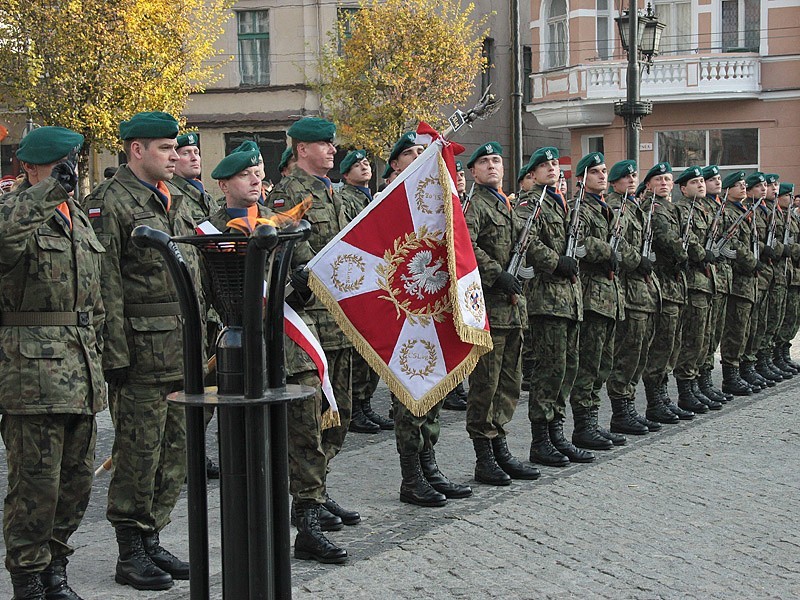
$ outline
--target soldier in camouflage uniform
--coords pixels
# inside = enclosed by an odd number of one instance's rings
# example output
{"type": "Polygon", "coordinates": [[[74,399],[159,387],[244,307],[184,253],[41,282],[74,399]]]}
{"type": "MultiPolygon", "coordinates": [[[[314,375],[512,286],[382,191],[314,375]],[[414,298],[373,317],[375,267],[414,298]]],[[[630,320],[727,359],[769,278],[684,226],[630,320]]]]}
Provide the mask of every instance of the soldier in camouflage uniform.
{"type": "MultiPolygon", "coordinates": [[[[353,407],[349,430],[361,433],[378,433],[381,429],[390,430],[394,428],[393,420],[385,418],[375,412],[371,406],[371,399],[378,385],[379,377],[359,353],[353,352],[353,407]]],[[[341,197],[347,222],[352,221],[372,200],[372,195],[368,186],[372,175],[372,168],[365,150],[353,150],[348,153],[342,161],[339,168],[344,184],[339,193],[341,197]]]]}
{"type": "MultiPolygon", "coordinates": [[[[321,531],[342,529],[343,521],[325,509],[326,495],[327,458],[323,449],[321,416],[323,400],[319,375],[313,360],[290,337],[284,336],[287,383],[306,385],[314,388],[316,392],[312,397],[292,402],[288,404],[288,442],[290,490],[292,497],[292,522],[298,529],[295,541],[295,557],[327,563],[341,563],[347,560],[347,552],[330,541],[321,531]]],[[[209,217],[208,221],[218,230],[225,233],[238,233],[237,229],[227,227],[227,223],[233,219],[244,218],[270,217],[275,213],[258,202],[261,191],[261,178],[257,168],[258,151],[247,150],[232,153],[220,162],[211,174],[218,181],[225,198],[225,205],[209,217]]],[[[286,300],[316,337],[316,327],[303,308],[312,295],[306,286],[299,285],[286,300]]],[[[301,265],[313,258],[307,241],[295,246],[292,258],[293,265],[301,265]]]]}
{"type": "Polygon", "coordinates": [[[788,243],[785,245],[789,247],[788,257],[783,260],[780,267],[785,270],[787,281],[787,289],[786,306],[782,323],[775,337],[775,346],[774,357],[789,368],[793,368],[800,373],[800,365],[792,360],[790,353],[791,343],[797,333],[800,322],[800,266],[800,222],[793,204],[793,197],[794,184],[784,182],[779,185],[778,201],[789,227],[788,243]]]}
{"type": "Polygon", "coordinates": [[[3,524],[7,568],[11,575],[15,599],[79,598],[67,583],[67,557],[74,552],[68,541],[82,520],[91,492],[96,431],[95,414],[104,408],[106,394],[101,361],[104,312],[100,289],[102,248],[85,216],[72,197],[78,179],[74,163],[65,160],[83,145],[83,135],[61,127],[39,127],[24,137],[16,153],[25,173],[25,181],[15,190],[3,196],[0,208],[0,429],[5,448],[9,483],[4,503],[3,524]]]}
{"type": "Polygon", "coordinates": [[[287,148],[283,152],[280,160],[278,166],[279,171],[282,177],[287,177],[291,172],[293,168],[296,163],[296,159],[293,154],[291,146],[287,146],[287,148]]]}
{"type": "MultiPolygon", "coordinates": [[[[515,208],[525,199],[525,201],[534,201],[528,193],[534,187],[535,183],[530,161],[521,167],[518,173],[517,182],[519,187],[516,198],[513,203],[515,208]]],[[[533,365],[533,342],[527,329],[523,334],[522,363],[522,379],[521,390],[526,392],[530,390],[530,378],[533,365]]],[[[533,287],[526,281],[523,286],[523,292],[529,304],[530,302],[529,294],[533,287]]]]}
{"type": "MultiPolygon", "coordinates": [[[[194,232],[194,222],[183,195],[170,184],[178,157],[176,150],[177,120],[164,112],[139,113],[120,124],[120,134],[129,162],[90,194],[86,202],[90,222],[106,251],[103,256],[103,298],[106,309],[104,335],[103,370],[109,386],[109,404],[116,434],[112,454],[115,467],[109,487],[107,517],[115,529],[120,553],[114,580],[137,589],[169,589],[175,579],[189,579],[189,565],[159,546],[159,533],[168,523],[186,474],[185,412],[182,407],[166,402],[167,395],[183,388],[182,321],[177,293],[160,254],[155,250],[138,248],[129,240],[133,228],[144,224],[172,235],[188,235],[194,232]]],[[[193,248],[180,248],[194,281],[200,282],[199,259],[193,248]]]]}
{"type": "Polygon", "coordinates": [[[526,465],[511,455],[507,444],[505,427],[512,419],[520,393],[521,355],[523,328],[527,327],[526,305],[521,283],[514,274],[505,271],[524,225],[501,190],[504,171],[501,145],[496,142],[489,142],[477,148],[467,164],[477,185],[465,216],[481,278],[491,331],[493,350],[480,357],[470,376],[466,415],[466,429],[472,441],[476,455],[475,479],[479,482],[494,485],[509,485],[512,479],[536,480],[540,475],[539,470],[526,465]]]}
{"type": "Polygon", "coordinates": [[[577,448],[563,436],[566,402],[577,374],[580,326],[583,311],[581,285],[578,275],[578,263],[575,258],[566,255],[569,220],[569,208],[565,198],[553,187],[558,183],[560,171],[558,150],[552,146],[536,149],[529,162],[536,183],[531,191],[521,197],[517,208],[521,217],[527,219],[540,197],[544,196],[534,238],[527,253],[527,261],[536,271],[529,283],[528,308],[529,330],[534,350],[533,366],[530,383],[529,407],[532,435],[530,458],[531,462],[552,466],[567,466],[571,460],[584,462],[593,458],[591,453],[577,448]]]}

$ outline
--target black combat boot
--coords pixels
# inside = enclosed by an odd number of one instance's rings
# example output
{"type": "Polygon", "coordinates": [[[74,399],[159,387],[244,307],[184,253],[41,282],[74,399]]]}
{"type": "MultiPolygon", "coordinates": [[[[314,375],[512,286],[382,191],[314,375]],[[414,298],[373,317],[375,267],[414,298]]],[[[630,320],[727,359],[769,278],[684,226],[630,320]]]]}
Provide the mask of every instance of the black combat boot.
{"type": "Polygon", "coordinates": [[[361,522],[360,514],[356,511],[347,509],[340,505],[328,495],[326,494],[324,502],[320,511],[321,515],[323,508],[325,512],[327,512],[340,519],[344,525],[352,526],[361,522]]]}
{"type": "Polygon", "coordinates": [[[611,398],[612,411],[612,415],[610,423],[610,428],[611,432],[632,435],[644,435],[650,432],[648,428],[630,415],[627,408],[628,399],[624,398],[611,398]]]}
{"type": "Polygon", "coordinates": [[[117,527],[115,531],[119,549],[119,556],[116,567],[115,581],[122,585],[129,585],[138,590],[165,590],[171,588],[173,584],[173,577],[156,565],[145,550],[142,539],[142,533],[138,528],[124,527],[117,527]]]}
{"type": "Polygon", "coordinates": [[[206,457],[206,472],[208,480],[219,479],[220,477],[220,472],[219,467],[211,460],[213,459],[206,457]]]}
{"type": "Polygon", "coordinates": [[[368,418],[365,414],[362,407],[362,399],[352,398],[352,413],[349,425],[348,430],[352,432],[374,434],[380,432],[381,430],[380,426],[368,418]]]}
{"type": "Polygon", "coordinates": [[[406,503],[426,507],[439,507],[446,505],[447,499],[445,495],[435,490],[425,478],[422,472],[418,453],[400,456],[402,479],[400,490],[400,500],[406,503]]]}
{"type": "Polygon", "coordinates": [[[772,371],[781,376],[784,380],[793,378],[794,374],[793,372],[783,369],[780,366],[776,365],[773,359],[772,353],[768,350],[763,352],[763,356],[765,361],[767,365],[772,371]]]}
{"type": "Polygon", "coordinates": [[[527,480],[535,480],[539,478],[541,474],[539,470],[535,467],[527,465],[512,455],[507,444],[507,440],[505,436],[498,436],[491,439],[492,448],[495,459],[499,467],[509,475],[512,479],[527,480]]]}
{"type": "MultiPolygon", "coordinates": [[[[317,516],[322,531],[338,531],[342,529],[344,525],[342,519],[325,509],[324,505],[319,505],[319,510],[317,516]]],[[[291,525],[297,527],[299,516],[299,511],[294,500],[292,502],[290,514],[290,521],[291,525]]]]}
{"type": "Polygon", "coordinates": [[[47,600],[82,600],[80,596],[69,586],[67,579],[66,566],[68,562],[66,557],[53,558],[51,562],[41,573],[41,579],[45,594],[44,598],[47,600]]]}
{"type": "Polygon", "coordinates": [[[763,354],[759,353],[755,364],[755,372],[767,381],[767,385],[771,388],[775,384],[784,380],[784,377],[776,371],[771,368],[767,362],[766,358],[763,354]],[[770,382],[774,382],[774,384],[770,386],[770,382]]]}
{"type": "Polygon", "coordinates": [[[44,593],[44,587],[39,573],[19,573],[15,574],[11,574],[14,595],[12,600],[46,600],[44,593]]]}
{"type": "Polygon", "coordinates": [[[375,412],[371,405],[371,398],[367,398],[362,401],[361,405],[363,414],[371,421],[379,426],[381,430],[394,430],[394,419],[386,418],[375,412]]]}
{"type": "Polygon", "coordinates": [[[303,560],[315,560],[321,563],[332,564],[338,564],[347,562],[347,551],[337,546],[325,537],[320,527],[318,516],[320,505],[304,502],[297,505],[297,532],[294,545],[294,557],[303,560]]]}
{"type": "MultiPolygon", "coordinates": [[[[624,446],[627,442],[627,438],[623,435],[612,432],[599,426],[599,423],[596,429],[599,435],[611,441],[614,446],[624,446]]],[[[595,423],[598,423],[599,407],[592,407],[592,417],[595,423]]]]}
{"type": "Polygon", "coordinates": [[[418,454],[423,475],[428,482],[435,490],[444,495],[449,499],[460,499],[472,496],[472,489],[467,485],[458,484],[451,481],[442,473],[437,464],[434,449],[431,447],[418,454]]]}
{"type": "Polygon", "coordinates": [[[780,370],[791,373],[793,375],[797,375],[800,371],[791,365],[787,361],[783,351],[783,346],[776,344],[773,349],[773,353],[772,358],[773,362],[780,370]]]}
{"type": "Polygon", "coordinates": [[[597,413],[592,408],[578,405],[573,407],[574,428],[572,436],[572,443],[577,447],[592,450],[608,450],[614,447],[613,442],[598,432],[597,413]]]}
{"type": "Polygon", "coordinates": [[[568,458],[570,462],[583,463],[593,462],[595,459],[595,455],[588,451],[578,448],[565,438],[563,430],[564,417],[555,416],[553,420],[549,422],[548,426],[550,438],[554,447],[568,458]]]}
{"type": "MultiPolygon", "coordinates": [[[[442,408],[449,410],[460,411],[466,411],[467,405],[466,397],[462,397],[458,392],[459,385],[463,391],[463,384],[460,384],[448,393],[445,397],[442,408]]],[[[464,389],[465,395],[466,395],[466,391],[464,389]]]]}
{"type": "Polygon", "coordinates": [[[164,571],[170,574],[174,580],[189,580],[189,563],[179,559],[161,546],[158,533],[142,534],[142,541],[145,551],[155,565],[164,571]]]}
{"type": "Polygon", "coordinates": [[[649,420],[665,424],[674,424],[678,423],[680,419],[665,405],[658,391],[658,386],[651,384],[645,384],[646,399],[647,405],[645,416],[649,420]]]}
{"type": "Polygon", "coordinates": [[[727,403],[730,399],[713,385],[713,381],[710,368],[702,368],[699,372],[697,380],[700,390],[704,395],[712,400],[719,402],[723,404],[727,403]]]}
{"type": "Polygon", "coordinates": [[[663,378],[665,379],[658,385],[657,389],[659,398],[666,407],[681,420],[691,420],[695,418],[695,413],[679,407],[672,399],[669,395],[667,378],[663,378]]]}
{"type": "Polygon", "coordinates": [[[739,376],[739,368],[735,366],[722,364],[723,379],[722,388],[724,393],[732,394],[734,396],[750,396],[753,392],[751,386],[739,376]]]}
{"type": "Polygon", "coordinates": [[[740,361],[739,369],[741,378],[748,384],[750,385],[754,392],[758,392],[769,387],[773,387],[777,384],[771,380],[767,380],[755,371],[755,363],[750,361],[740,361]]]}
{"type": "Polygon", "coordinates": [[[691,380],[691,388],[692,392],[697,400],[701,403],[708,407],[711,411],[721,410],[722,404],[709,398],[703,394],[699,387],[699,384],[697,378],[691,380]]]}
{"type": "Polygon", "coordinates": [[[562,467],[569,465],[569,458],[557,450],[554,446],[550,438],[548,425],[547,421],[531,421],[532,440],[529,458],[530,462],[535,463],[542,464],[547,466],[562,467]]]}
{"type": "Polygon", "coordinates": [[[475,477],[477,482],[498,486],[508,486],[511,482],[511,477],[498,465],[494,456],[490,438],[477,438],[472,440],[476,456],[475,477]]]}
{"type": "Polygon", "coordinates": [[[638,413],[636,409],[635,398],[629,398],[626,405],[629,413],[633,418],[643,425],[647,427],[650,432],[654,432],[658,431],[662,428],[661,424],[650,420],[638,413]]]}
{"type": "Polygon", "coordinates": [[[800,363],[793,361],[790,351],[791,347],[791,343],[786,343],[781,346],[781,351],[785,361],[788,365],[796,370],[800,374],[800,363]]]}
{"type": "Polygon", "coordinates": [[[706,414],[710,409],[704,404],[699,401],[692,391],[692,380],[676,380],[678,391],[678,405],[681,409],[698,414],[706,414]]]}

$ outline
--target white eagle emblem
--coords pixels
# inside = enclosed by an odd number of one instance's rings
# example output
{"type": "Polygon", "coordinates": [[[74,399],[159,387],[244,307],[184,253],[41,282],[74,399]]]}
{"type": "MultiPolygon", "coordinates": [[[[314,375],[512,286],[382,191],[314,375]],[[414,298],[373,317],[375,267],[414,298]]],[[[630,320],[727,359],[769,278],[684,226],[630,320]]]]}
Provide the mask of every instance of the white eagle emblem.
{"type": "Polygon", "coordinates": [[[432,265],[432,251],[419,251],[409,262],[408,269],[410,276],[401,275],[405,290],[409,295],[415,295],[419,300],[424,299],[423,292],[430,294],[440,291],[447,283],[450,276],[446,270],[440,270],[443,266],[443,258],[438,258],[432,265]]]}

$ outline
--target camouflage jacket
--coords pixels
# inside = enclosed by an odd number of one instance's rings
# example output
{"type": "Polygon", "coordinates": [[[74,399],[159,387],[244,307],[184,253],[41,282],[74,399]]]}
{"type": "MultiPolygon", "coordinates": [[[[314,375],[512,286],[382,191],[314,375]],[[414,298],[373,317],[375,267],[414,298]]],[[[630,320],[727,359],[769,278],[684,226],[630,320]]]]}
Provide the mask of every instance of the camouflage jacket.
{"type": "Polygon", "coordinates": [[[33,186],[26,183],[0,200],[0,309],[3,313],[0,328],[0,414],[95,414],[104,408],[106,396],[101,360],[103,346],[102,331],[105,315],[101,292],[101,262],[104,250],[82,211],[54,179],[49,177],[33,186]],[[12,325],[12,318],[26,318],[18,313],[38,313],[29,317],[65,312],[62,318],[75,320],[72,325],[12,325]],[[68,202],[72,224],[72,231],[54,210],[63,202],[68,202]]]}
{"type": "MultiPolygon", "coordinates": [[[[134,383],[147,384],[179,381],[183,379],[182,319],[176,289],[162,257],[158,250],[137,248],[130,240],[131,233],[137,226],[146,225],[174,236],[193,234],[195,224],[181,194],[174,187],[168,186],[171,196],[171,207],[168,213],[162,201],[134,175],[127,165],[122,165],[112,178],[94,190],[86,199],[86,209],[98,238],[104,247],[102,291],[106,312],[104,339],[103,368],[107,370],[128,367],[128,380],[134,383]]],[[[180,250],[195,284],[201,307],[201,314],[205,314],[198,254],[190,245],[181,245],[180,250]]]]}
{"type": "MultiPolygon", "coordinates": [[[[309,174],[296,165],[291,174],[281,179],[271,192],[267,200],[267,205],[277,212],[285,211],[302,202],[306,197],[311,196],[313,204],[304,217],[311,225],[311,235],[308,241],[312,254],[316,254],[330,242],[348,223],[341,197],[330,189],[318,178],[309,174]]],[[[321,302],[317,298],[305,308],[316,324],[322,346],[326,350],[334,350],[352,347],[352,343],[346,338],[332,316],[321,302]]]]}
{"type": "Polygon", "coordinates": [[[369,203],[370,199],[362,190],[355,186],[346,183],[339,192],[342,202],[344,213],[348,223],[354,219],[369,203]]]}
{"type": "MultiPolygon", "coordinates": [[[[739,225],[728,245],[731,249],[736,250],[737,256],[732,262],[733,272],[731,287],[731,295],[744,298],[754,302],[756,290],[756,277],[755,270],[757,263],[755,256],[752,251],[752,227],[751,222],[754,215],[750,215],[747,219],[739,225]]],[[[741,203],[729,201],[725,209],[725,227],[726,231],[747,209],[741,203]]]]}
{"type": "Polygon", "coordinates": [[[793,208],[789,208],[789,231],[790,235],[789,242],[789,257],[782,259],[781,263],[786,263],[785,266],[780,266],[786,271],[787,283],[792,287],[800,287],[800,218],[793,208]]]}
{"type": "Polygon", "coordinates": [[[609,240],[614,220],[614,213],[601,196],[586,193],[580,216],[583,236],[581,242],[586,250],[586,256],[580,260],[580,276],[583,295],[583,309],[615,320],[624,318],[624,302],[616,275],[610,268],[612,250],[609,240]]]}
{"type": "MultiPolygon", "coordinates": [[[[714,265],[714,282],[715,286],[714,291],[717,294],[729,294],[731,289],[732,275],[732,269],[730,260],[721,256],[714,265]]],[[[722,199],[717,196],[707,196],[703,200],[706,211],[710,214],[709,231],[713,223],[714,216],[721,206],[722,199]]],[[[725,220],[724,211],[721,216],[715,237],[715,241],[721,238],[725,232],[724,226],[725,220]]]]}
{"type": "MultiPolygon", "coordinates": [[[[536,231],[527,253],[527,263],[535,269],[535,276],[529,281],[527,295],[529,317],[536,315],[566,318],[581,322],[583,310],[580,277],[574,282],[569,278],[554,273],[560,256],[566,252],[569,221],[567,205],[548,193],[545,197],[537,223],[536,231]]],[[[543,186],[536,185],[531,191],[522,195],[517,206],[517,212],[522,219],[526,219],[535,206],[543,191],[543,186]]]]}
{"type": "Polygon", "coordinates": [[[525,224],[517,214],[509,211],[506,206],[490,189],[477,185],[465,217],[480,273],[490,324],[492,328],[527,328],[527,315],[524,295],[511,296],[506,292],[495,289],[494,285],[498,277],[507,267],[511,259],[514,246],[525,224]]]}
{"type": "Polygon", "coordinates": [[[684,305],[686,297],[686,279],[683,268],[688,258],[688,253],[683,248],[681,238],[681,216],[677,208],[669,199],[655,196],[646,201],[643,210],[649,210],[649,202],[656,202],[656,207],[653,213],[652,221],[653,235],[653,250],[656,255],[655,271],[658,275],[662,300],[684,305]]]}
{"type": "Polygon", "coordinates": [[[702,198],[697,198],[694,203],[694,210],[691,209],[692,199],[682,195],[673,202],[680,219],[681,227],[681,235],[683,235],[691,212],[691,224],[689,232],[687,251],[689,262],[686,273],[687,289],[713,294],[715,290],[715,272],[713,266],[704,262],[706,254],[705,243],[714,215],[702,198]]]}
{"type": "MultiPolygon", "coordinates": [[[[760,291],[765,291],[769,289],[776,276],[777,269],[773,269],[773,262],[779,262],[779,258],[783,252],[782,235],[783,237],[783,225],[781,221],[781,213],[780,209],[776,207],[776,221],[774,251],[777,257],[774,261],[764,258],[763,254],[767,241],[772,214],[772,210],[775,200],[765,199],[757,213],[758,217],[756,221],[757,225],[759,240],[759,251],[764,268],[760,269],[758,273],[758,287],[760,291]]],[[[748,197],[748,207],[754,201],[748,197]]]]}
{"type": "MultiPolygon", "coordinates": [[[[620,246],[621,261],[619,271],[619,285],[624,295],[624,308],[641,312],[650,313],[658,312],[660,308],[660,290],[657,276],[654,272],[647,276],[637,270],[640,265],[644,240],[647,215],[636,200],[629,197],[626,203],[625,212],[622,219],[625,244],[620,246]]],[[[622,196],[615,192],[611,192],[607,198],[607,203],[612,210],[616,212],[620,210],[622,196]]]]}
{"type": "Polygon", "coordinates": [[[175,187],[183,194],[185,203],[190,210],[192,217],[196,223],[201,222],[215,212],[220,205],[211,196],[205,189],[201,192],[197,187],[182,177],[175,175],[170,183],[175,187]]]}

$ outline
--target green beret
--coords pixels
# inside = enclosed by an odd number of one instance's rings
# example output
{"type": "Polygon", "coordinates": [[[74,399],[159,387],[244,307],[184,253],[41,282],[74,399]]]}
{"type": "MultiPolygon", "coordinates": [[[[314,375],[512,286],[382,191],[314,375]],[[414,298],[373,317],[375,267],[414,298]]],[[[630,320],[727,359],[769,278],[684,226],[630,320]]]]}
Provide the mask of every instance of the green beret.
{"type": "Polygon", "coordinates": [[[669,173],[672,174],[672,169],[671,165],[667,162],[660,162],[653,166],[647,173],[642,182],[647,183],[652,177],[669,173]]]}
{"type": "Polygon", "coordinates": [[[529,163],[527,163],[521,167],[518,173],[517,182],[521,182],[525,177],[529,171],[529,163]]]}
{"type": "Polygon", "coordinates": [[[558,149],[554,147],[543,147],[536,150],[533,154],[528,164],[528,170],[530,171],[540,164],[544,162],[560,158],[560,155],[558,149]]]}
{"type": "Polygon", "coordinates": [[[126,121],[119,124],[120,139],[127,140],[141,138],[148,138],[152,139],[163,138],[175,139],[178,133],[179,125],[176,119],[167,113],[158,111],[152,112],[141,112],[136,114],[126,121]]]}
{"type": "Polygon", "coordinates": [[[761,183],[766,183],[765,175],[761,172],[754,172],[746,177],[745,181],[746,183],[746,188],[749,189],[761,183]]]}
{"type": "Polygon", "coordinates": [[[720,175],[720,171],[718,165],[709,165],[702,169],[702,174],[705,179],[710,179],[718,175],[720,175]]]}
{"type": "Polygon", "coordinates": [[[290,159],[293,155],[291,146],[287,146],[283,152],[278,166],[279,171],[287,167],[290,159]]]}
{"type": "Polygon", "coordinates": [[[333,142],[336,134],[336,128],[333,122],[317,117],[306,117],[296,122],[288,129],[287,134],[294,140],[301,142],[311,142],[322,141],[333,142]]]}
{"type": "Polygon", "coordinates": [[[472,168],[477,159],[484,156],[495,155],[502,156],[502,147],[497,141],[491,141],[480,146],[473,152],[467,164],[467,168],[472,168]]]}
{"type": "Polygon", "coordinates": [[[77,151],[83,146],[84,136],[67,128],[52,126],[45,126],[34,129],[22,139],[16,152],[17,159],[30,164],[44,165],[53,163],[68,156],[73,151],[77,151]]]}
{"type": "Polygon", "coordinates": [[[640,182],[635,191],[635,197],[637,197],[641,195],[644,191],[646,187],[646,186],[645,182],[640,182]]]}
{"type": "Polygon", "coordinates": [[[794,184],[786,182],[780,183],[778,195],[780,196],[788,194],[792,194],[794,189],[794,184]]]}
{"type": "Polygon", "coordinates": [[[231,153],[244,152],[249,152],[258,151],[260,154],[260,150],[258,146],[253,140],[247,140],[243,142],[233,150],[232,149],[231,153]]]}
{"type": "Polygon", "coordinates": [[[178,148],[189,146],[199,146],[199,133],[195,132],[189,132],[191,133],[180,134],[176,139],[178,148]]]}
{"type": "Polygon", "coordinates": [[[211,174],[211,177],[216,180],[220,180],[227,179],[244,170],[250,167],[259,165],[260,155],[259,151],[243,151],[233,152],[223,159],[215,168],[211,174]]]}
{"type": "Polygon", "coordinates": [[[591,152],[580,159],[576,168],[576,175],[582,177],[585,171],[589,168],[606,163],[603,153],[597,152],[591,152]]]}
{"type": "Polygon", "coordinates": [[[455,163],[455,169],[457,173],[460,172],[464,172],[465,170],[464,166],[461,160],[456,160],[455,163]]]}
{"type": "Polygon", "coordinates": [[[637,171],[636,161],[632,160],[623,160],[614,164],[609,172],[608,179],[610,183],[612,183],[627,175],[635,174],[637,171]]]}
{"type": "MultiPolygon", "coordinates": [[[[394,145],[388,158],[387,163],[391,163],[394,160],[406,149],[415,146],[420,145],[416,140],[416,132],[412,131],[408,131],[402,135],[394,145]]],[[[387,170],[390,169],[387,165],[387,170]]],[[[387,174],[384,178],[389,176],[387,174]]]]}
{"type": "Polygon", "coordinates": [[[740,181],[744,181],[746,177],[745,171],[736,171],[726,176],[722,181],[722,188],[727,189],[736,186],[740,181]]]}
{"type": "Polygon", "coordinates": [[[355,163],[360,161],[367,157],[366,150],[360,149],[362,150],[355,150],[348,152],[340,164],[339,170],[342,175],[346,174],[352,167],[355,163]]]}
{"type": "Polygon", "coordinates": [[[390,164],[387,164],[383,172],[382,177],[384,179],[388,179],[394,171],[390,164]]]}
{"type": "Polygon", "coordinates": [[[689,180],[700,177],[703,177],[703,173],[702,169],[698,166],[691,166],[683,171],[675,180],[675,184],[682,185],[688,182],[689,180]]]}
{"type": "Polygon", "coordinates": [[[777,174],[765,174],[765,179],[767,184],[773,184],[778,182],[780,178],[781,177],[777,174]]]}

